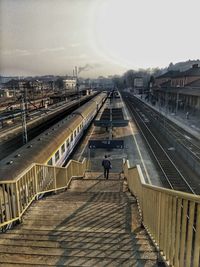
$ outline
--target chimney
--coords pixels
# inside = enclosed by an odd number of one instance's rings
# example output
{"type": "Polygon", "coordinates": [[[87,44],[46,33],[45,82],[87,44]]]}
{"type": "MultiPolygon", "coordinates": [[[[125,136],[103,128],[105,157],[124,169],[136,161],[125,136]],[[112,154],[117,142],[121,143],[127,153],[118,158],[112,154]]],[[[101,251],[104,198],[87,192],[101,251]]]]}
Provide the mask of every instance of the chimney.
{"type": "Polygon", "coordinates": [[[192,67],[194,69],[198,68],[198,64],[193,64],[192,67]]]}

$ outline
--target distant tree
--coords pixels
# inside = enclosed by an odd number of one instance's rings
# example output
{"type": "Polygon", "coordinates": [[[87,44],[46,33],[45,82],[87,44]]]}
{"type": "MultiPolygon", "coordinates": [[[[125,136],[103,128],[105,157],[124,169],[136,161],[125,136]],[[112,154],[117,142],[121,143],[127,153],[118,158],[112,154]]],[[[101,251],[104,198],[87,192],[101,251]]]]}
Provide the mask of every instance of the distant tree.
{"type": "Polygon", "coordinates": [[[134,85],[134,79],[136,76],[136,74],[134,70],[129,70],[123,75],[125,82],[126,80],[126,86],[129,87],[133,87],[134,85]]]}
{"type": "Polygon", "coordinates": [[[123,89],[124,87],[123,81],[122,77],[118,76],[114,76],[112,80],[113,80],[114,86],[115,88],[119,89],[123,89]]]}
{"type": "Polygon", "coordinates": [[[62,78],[58,78],[55,82],[56,87],[61,90],[62,90],[64,86],[63,79],[62,78]]]}
{"type": "Polygon", "coordinates": [[[168,67],[168,71],[175,69],[174,68],[174,64],[171,62],[168,67]]]}
{"type": "Polygon", "coordinates": [[[167,71],[167,68],[163,69],[157,68],[147,68],[149,69],[130,70],[126,71],[122,76],[114,76],[113,78],[114,86],[118,88],[119,89],[121,89],[129,87],[134,87],[134,80],[136,77],[140,77],[144,79],[143,80],[144,88],[149,88],[150,82],[154,82],[154,77],[155,77],[162,74],[167,71]]]}
{"type": "Polygon", "coordinates": [[[153,75],[151,75],[150,78],[149,83],[150,81],[153,85],[155,83],[155,79],[153,75]]]}
{"type": "Polygon", "coordinates": [[[154,85],[155,81],[155,79],[153,75],[151,75],[149,80],[148,83],[147,89],[150,90],[153,85],[154,85]]]}

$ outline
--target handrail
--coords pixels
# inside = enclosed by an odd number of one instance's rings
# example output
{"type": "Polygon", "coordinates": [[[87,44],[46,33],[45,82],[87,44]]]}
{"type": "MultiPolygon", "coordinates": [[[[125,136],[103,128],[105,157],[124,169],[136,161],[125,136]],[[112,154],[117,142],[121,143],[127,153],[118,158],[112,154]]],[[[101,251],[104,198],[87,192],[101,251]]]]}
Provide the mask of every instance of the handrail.
{"type": "Polygon", "coordinates": [[[136,198],[142,218],[142,222],[155,245],[164,259],[170,266],[179,267],[199,267],[200,253],[199,246],[200,248],[200,196],[190,194],[178,191],[162,188],[155,186],[146,184],[141,170],[140,166],[130,167],[129,161],[124,161],[123,168],[125,176],[127,179],[129,189],[136,198]]]}
{"type": "Polygon", "coordinates": [[[73,177],[83,177],[86,169],[86,158],[81,162],[70,160],[66,167],[59,167],[35,163],[30,166],[14,180],[0,181],[0,229],[3,229],[3,227],[21,219],[23,214],[31,204],[35,200],[41,195],[50,192],[55,192],[59,190],[68,188],[70,182],[73,177]]]}

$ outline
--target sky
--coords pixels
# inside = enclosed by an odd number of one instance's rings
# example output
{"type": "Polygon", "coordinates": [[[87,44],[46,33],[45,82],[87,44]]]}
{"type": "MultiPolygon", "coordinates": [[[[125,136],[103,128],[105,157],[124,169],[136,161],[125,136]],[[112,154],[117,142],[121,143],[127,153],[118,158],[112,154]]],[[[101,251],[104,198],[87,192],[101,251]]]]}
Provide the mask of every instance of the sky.
{"type": "Polygon", "coordinates": [[[200,36],[199,32],[200,0],[194,0],[71,0],[0,0],[0,75],[32,76],[49,74],[60,75],[71,75],[76,65],[80,71],[79,76],[95,78],[99,76],[120,75],[129,69],[165,67],[171,62],[175,63],[181,61],[200,58],[200,36]]]}

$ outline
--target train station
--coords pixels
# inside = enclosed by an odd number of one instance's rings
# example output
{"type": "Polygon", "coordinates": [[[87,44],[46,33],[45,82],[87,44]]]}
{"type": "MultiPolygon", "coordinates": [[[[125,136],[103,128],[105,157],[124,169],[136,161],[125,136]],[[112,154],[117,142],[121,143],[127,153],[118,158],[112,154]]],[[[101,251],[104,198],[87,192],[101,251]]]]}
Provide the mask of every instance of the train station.
{"type": "MultiPolygon", "coordinates": [[[[180,266],[199,267],[200,227],[200,203],[199,198],[200,190],[199,179],[200,167],[198,147],[198,141],[187,128],[157,109],[140,96],[127,92],[112,91],[108,92],[97,92],[92,94],[87,101],[81,102],[66,114],[63,109],[58,112],[60,120],[31,138],[26,144],[15,148],[9,155],[4,155],[0,162],[0,261],[3,266],[180,266]]],[[[11,128],[13,138],[15,129],[11,128]]]]}
{"type": "Polygon", "coordinates": [[[87,0],[39,0],[0,0],[1,19],[0,36],[0,267],[200,267],[200,53],[199,20],[200,0],[185,1],[87,0]]]}

